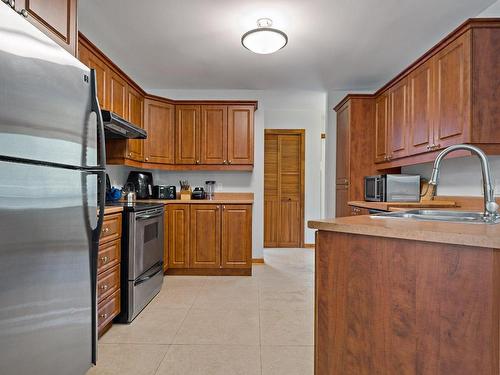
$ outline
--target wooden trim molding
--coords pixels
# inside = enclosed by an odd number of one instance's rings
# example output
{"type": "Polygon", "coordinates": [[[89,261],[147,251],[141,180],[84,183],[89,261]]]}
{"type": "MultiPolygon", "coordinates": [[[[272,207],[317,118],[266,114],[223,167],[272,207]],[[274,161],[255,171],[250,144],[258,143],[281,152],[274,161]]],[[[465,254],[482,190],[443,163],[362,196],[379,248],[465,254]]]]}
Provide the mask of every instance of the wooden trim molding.
{"type": "Polygon", "coordinates": [[[130,159],[122,158],[111,158],[106,161],[106,164],[111,165],[122,165],[134,167],[139,168],[160,170],[181,171],[197,170],[198,171],[202,170],[207,171],[253,171],[254,167],[253,165],[215,165],[217,164],[209,165],[210,164],[204,165],[175,164],[177,165],[169,164],[158,164],[136,161],[130,159]]]}
{"type": "Polygon", "coordinates": [[[252,263],[255,264],[265,264],[264,258],[252,258],[252,263]]]}

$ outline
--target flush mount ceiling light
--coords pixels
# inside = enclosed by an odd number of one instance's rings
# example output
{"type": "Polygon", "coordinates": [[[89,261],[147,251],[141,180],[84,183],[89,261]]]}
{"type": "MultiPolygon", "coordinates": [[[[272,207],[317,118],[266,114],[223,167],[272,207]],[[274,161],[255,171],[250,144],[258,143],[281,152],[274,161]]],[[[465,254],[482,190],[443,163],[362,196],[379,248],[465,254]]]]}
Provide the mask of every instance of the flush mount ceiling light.
{"type": "Polygon", "coordinates": [[[288,38],[285,33],[277,29],[272,28],[272,20],[268,18],[262,18],[257,21],[258,28],[249,31],[244,34],[241,39],[242,45],[249,50],[255,53],[262,54],[271,54],[285,47],[288,42],[288,38]]]}

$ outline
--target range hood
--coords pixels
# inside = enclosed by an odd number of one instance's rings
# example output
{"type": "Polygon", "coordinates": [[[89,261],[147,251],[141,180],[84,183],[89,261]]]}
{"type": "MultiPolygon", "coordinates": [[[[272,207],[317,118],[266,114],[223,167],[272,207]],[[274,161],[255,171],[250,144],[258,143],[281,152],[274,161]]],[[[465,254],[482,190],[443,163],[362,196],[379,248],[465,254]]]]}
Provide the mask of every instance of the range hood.
{"type": "Polygon", "coordinates": [[[104,124],[105,134],[106,139],[122,139],[126,138],[131,139],[147,139],[147,132],[140,128],[127,121],[116,114],[107,110],[103,110],[101,111],[104,124]]]}

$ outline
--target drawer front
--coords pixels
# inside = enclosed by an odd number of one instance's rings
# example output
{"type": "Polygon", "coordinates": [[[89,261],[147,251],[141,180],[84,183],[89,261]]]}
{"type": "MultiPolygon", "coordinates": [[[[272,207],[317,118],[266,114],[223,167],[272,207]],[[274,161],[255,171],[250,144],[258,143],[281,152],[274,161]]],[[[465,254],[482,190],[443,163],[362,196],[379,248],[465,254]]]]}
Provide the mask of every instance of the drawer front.
{"type": "Polygon", "coordinates": [[[113,320],[114,317],[120,313],[120,289],[116,290],[111,296],[107,298],[98,305],[98,331],[101,332],[104,327],[113,320]]]}
{"type": "Polygon", "coordinates": [[[121,238],[122,224],[122,213],[116,213],[118,214],[105,215],[101,231],[100,239],[100,243],[104,243],[121,238]]]}
{"type": "Polygon", "coordinates": [[[121,254],[120,250],[121,246],[121,240],[119,239],[112,242],[106,243],[99,246],[98,259],[98,271],[97,269],[98,274],[107,270],[115,266],[120,263],[120,258],[121,254]]]}
{"type": "Polygon", "coordinates": [[[120,267],[121,266],[117,265],[112,268],[98,275],[97,284],[97,293],[98,303],[102,302],[105,299],[111,295],[120,288],[120,267]]]}

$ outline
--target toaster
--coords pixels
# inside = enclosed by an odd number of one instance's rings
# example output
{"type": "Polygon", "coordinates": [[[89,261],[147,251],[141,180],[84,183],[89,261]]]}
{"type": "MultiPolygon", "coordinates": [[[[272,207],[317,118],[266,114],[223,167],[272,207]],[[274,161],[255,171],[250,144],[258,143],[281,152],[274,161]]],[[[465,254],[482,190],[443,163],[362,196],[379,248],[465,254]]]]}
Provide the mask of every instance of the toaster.
{"type": "Polygon", "coordinates": [[[176,199],[176,187],[174,186],[159,185],[155,185],[153,188],[153,198],[158,199],[167,199],[171,200],[176,199]]]}

